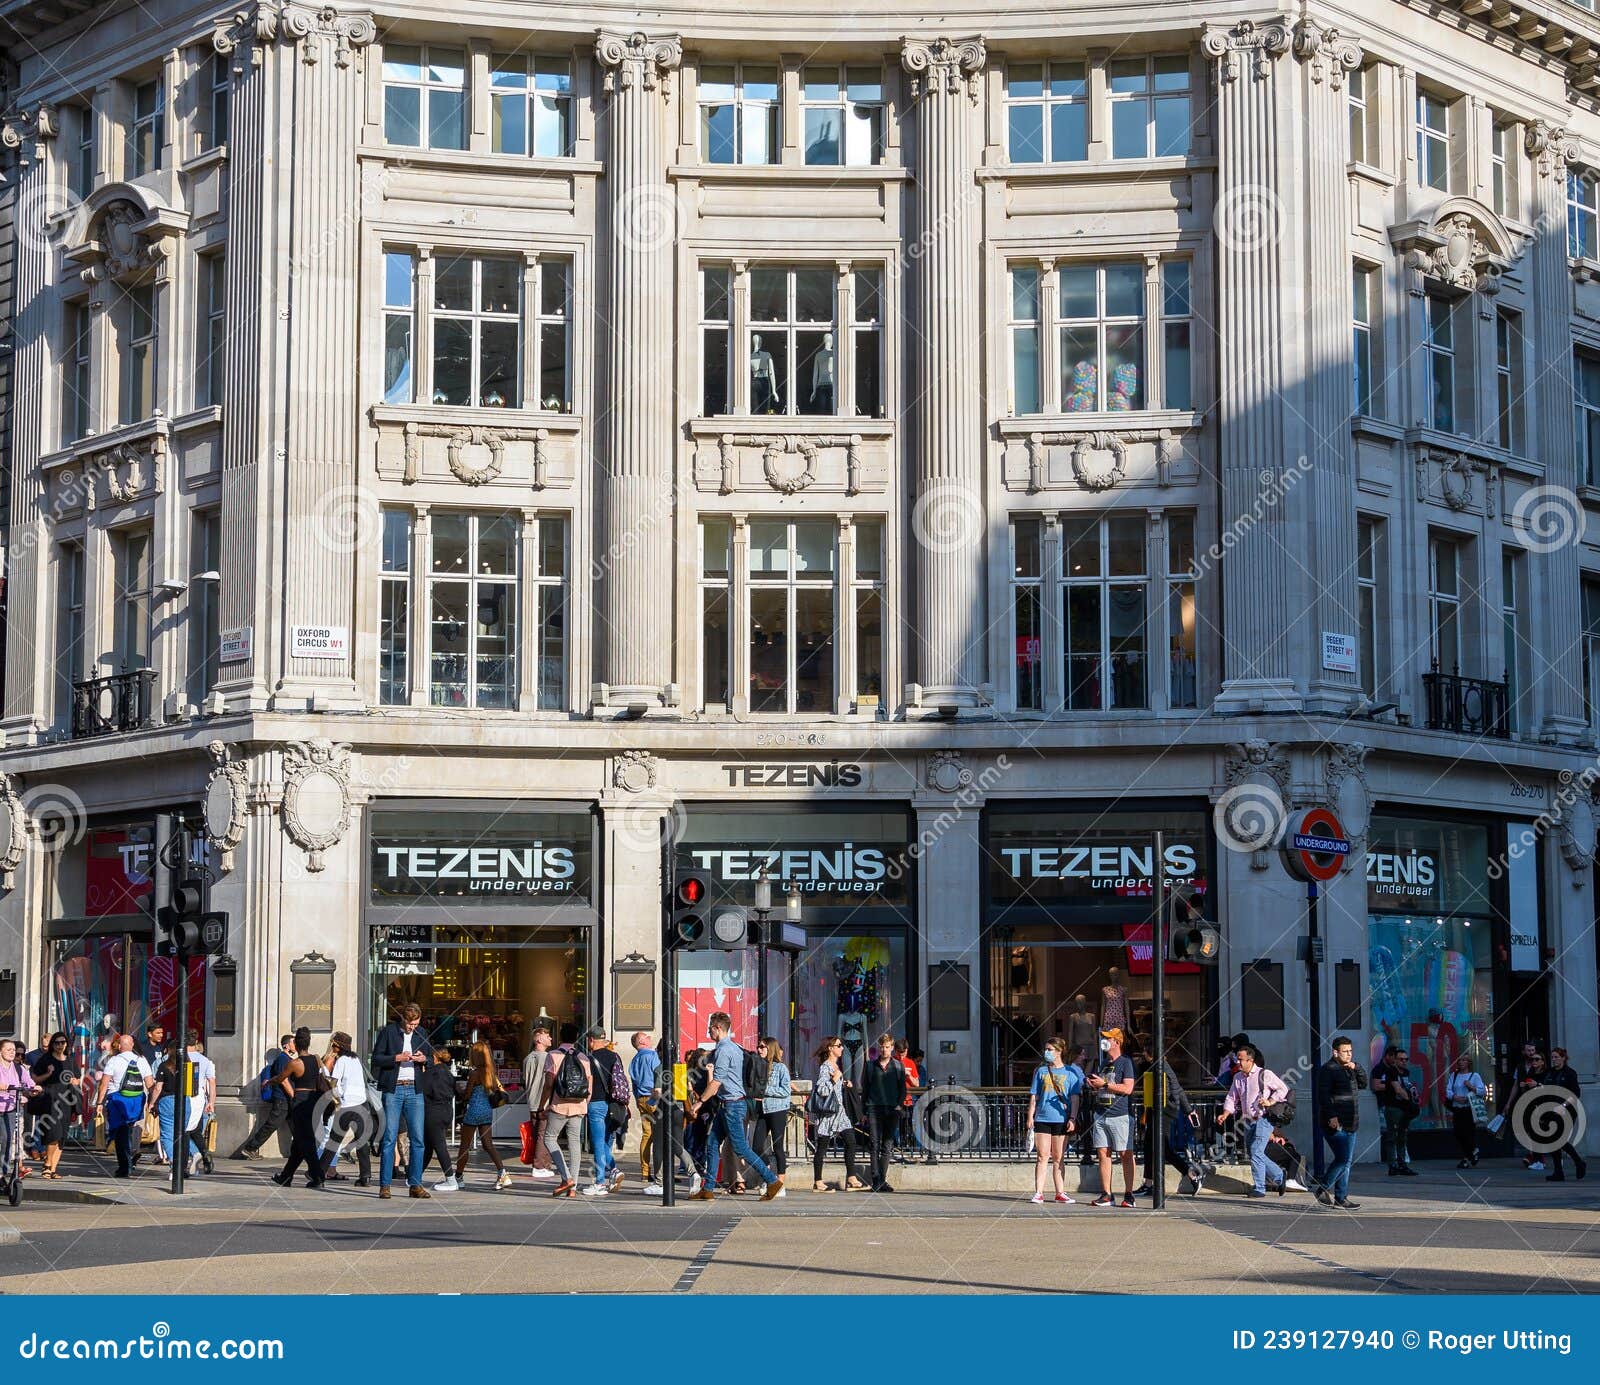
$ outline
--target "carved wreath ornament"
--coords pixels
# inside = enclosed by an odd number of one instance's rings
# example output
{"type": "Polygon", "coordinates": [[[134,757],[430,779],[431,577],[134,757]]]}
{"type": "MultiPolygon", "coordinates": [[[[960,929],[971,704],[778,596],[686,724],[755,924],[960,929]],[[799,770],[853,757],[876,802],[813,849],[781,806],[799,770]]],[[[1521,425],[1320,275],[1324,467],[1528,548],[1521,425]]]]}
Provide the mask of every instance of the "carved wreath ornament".
{"type": "Polygon", "coordinates": [[[482,485],[499,477],[503,468],[506,447],[503,438],[493,430],[481,427],[460,428],[450,434],[446,446],[448,464],[451,471],[460,481],[472,486],[482,485]],[[488,450],[488,459],[482,466],[474,467],[466,461],[463,454],[467,445],[482,446],[488,450]]]}
{"type": "Polygon", "coordinates": [[[14,887],[16,871],[23,860],[27,839],[27,813],[12,776],[0,774],[0,888],[8,890],[14,887]]]}
{"type": "Polygon", "coordinates": [[[213,763],[203,799],[203,817],[207,841],[220,853],[220,869],[225,872],[233,870],[235,849],[243,839],[248,815],[248,784],[246,767],[242,761],[235,759],[229,746],[220,741],[211,741],[208,748],[213,763]]]}
{"type": "Polygon", "coordinates": [[[319,738],[302,743],[290,743],[284,750],[284,792],[281,812],[284,828],[290,839],[308,853],[307,869],[316,873],[324,868],[323,853],[341,841],[350,822],[350,746],[319,738]]]}
{"type": "Polygon", "coordinates": [[[769,484],[782,494],[795,494],[811,485],[815,479],[819,447],[814,439],[793,436],[766,438],[762,455],[764,476],[769,484]],[[798,455],[802,460],[802,466],[794,467],[792,459],[798,455]]]}

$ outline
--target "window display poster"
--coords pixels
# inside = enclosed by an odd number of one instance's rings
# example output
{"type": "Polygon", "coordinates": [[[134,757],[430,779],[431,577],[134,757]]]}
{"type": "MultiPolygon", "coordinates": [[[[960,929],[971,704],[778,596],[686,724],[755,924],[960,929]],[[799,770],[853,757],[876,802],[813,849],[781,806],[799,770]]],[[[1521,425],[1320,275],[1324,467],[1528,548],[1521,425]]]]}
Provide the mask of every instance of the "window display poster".
{"type": "Polygon", "coordinates": [[[732,1038],[743,1047],[752,1048],[758,1040],[757,964],[754,948],[737,951],[683,952],[678,958],[678,1031],[684,1053],[709,1040],[708,1025],[711,1015],[721,1010],[732,1019],[732,1038]]]}
{"type": "Polygon", "coordinates": [[[1372,1026],[1367,1057],[1369,1069],[1380,1060],[1387,1045],[1402,1045],[1410,1055],[1411,1079],[1422,1095],[1422,1109],[1412,1128],[1420,1130],[1448,1130],[1452,1120],[1443,1096],[1450,1069],[1460,1054],[1471,1056],[1481,1076],[1492,1071],[1492,1007],[1490,930],[1487,920],[1429,915],[1374,915],[1369,917],[1369,966],[1372,1026]]]}

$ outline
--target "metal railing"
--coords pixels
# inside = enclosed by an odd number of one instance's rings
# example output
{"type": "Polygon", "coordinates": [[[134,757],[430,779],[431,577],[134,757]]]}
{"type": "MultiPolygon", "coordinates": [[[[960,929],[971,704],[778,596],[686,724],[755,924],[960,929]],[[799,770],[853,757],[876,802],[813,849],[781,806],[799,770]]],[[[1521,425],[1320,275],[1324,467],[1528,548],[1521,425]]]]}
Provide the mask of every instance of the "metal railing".
{"type": "Polygon", "coordinates": [[[71,728],[72,738],[77,739],[124,733],[150,726],[153,719],[156,673],[154,669],[145,668],[74,682],[71,728]]]}
{"type": "Polygon", "coordinates": [[[1427,729],[1446,730],[1459,733],[1509,739],[1511,735],[1507,682],[1465,677],[1456,672],[1448,674],[1441,671],[1436,660],[1430,672],[1423,674],[1427,729]]]}

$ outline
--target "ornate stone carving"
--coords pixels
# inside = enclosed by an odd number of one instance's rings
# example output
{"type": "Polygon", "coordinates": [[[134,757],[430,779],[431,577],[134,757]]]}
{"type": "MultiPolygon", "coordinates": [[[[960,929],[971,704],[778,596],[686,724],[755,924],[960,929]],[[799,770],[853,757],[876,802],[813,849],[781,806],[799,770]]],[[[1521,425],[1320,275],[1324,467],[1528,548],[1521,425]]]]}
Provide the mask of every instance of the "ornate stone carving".
{"type": "Polygon", "coordinates": [[[1405,264],[1412,277],[1410,291],[1416,297],[1426,293],[1426,280],[1431,279],[1447,287],[1464,293],[1481,292],[1492,296],[1499,291],[1499,276],[1510,260],[1480,235],[1479,222],[1462,210],[1444,216],[1432,227],[1414,223],[1397,229],[1393,237],[1395,245],[1405,252],[1405,264]]]}
{"type": "Polygon", "coordinates": [[[55,107],[42,103],[32,108],[20,110],[7,115],[0,127],[0,146],[12,150],[23,151],[30,142],[34,145],[33,153],[36,158],[42,151],[42,145],[56,137],[58,130],[55,107]]]}
{"type": "Polygon", "coordinates": [[[1305,63],[1314,82],[1319,83],[1326,79],[1333,90],[1342,89],[1345,73],[1360,66],[1364,52],[1358,42],[1346,36],[1336,27],[1324,28],[1308,18],[1301,18],[1295,26],[1292,41],[1292,50],[1296,58],[1305,63]]]}
{"type": "Polygon", "coordinates": [[[1352,852],[1345,865],[1363,853],[1371,817],[1372,795],[1365,767],[1369,748],[1361,742],[1343,745],[1331,744],[1327,746],[1324,768],[1325,805],[1338,816],[1352,843],[1352,852]]]}
{"type": "Polygon", "coordinates": [[[1574,888],[1581,888],[1594,859],[1596,840],[1596,817],[1592,798],[1587,792],[1573,797],[1562,810],[1558,826],[1558,844],[1562,857],[1572,875],[1571,882],[1574,888]]]}
{"type": "Polygon", "coordinates": [[[769,486],[783,494],[794,494],[807,488],[815,479],[819,446],[813,438],[790,436],[768,438],[763,450],[763,471],[769,486]],[[783,458],[792,458],[797,455],[803,460],[798,468],[783,463],[783,458]]]}
{"type": "Polygon", "coordinates": [[[973,773],[967,765],[961,752],[949,750],[934,751],[928,758],[924,781],[925,787],[931,791],[944,794],[955,793],[971,784],[973,780],[973,773]]]}
{"type": "Polygon", "coordinates": [[[606,93],[626,92],[636,88],[647,91],[659,88],[664,98],[670,96],[672,74],[682,63],[682,44],[677,36],[651,36],[638,31],[625,35],[601,31],[596,40],[596,57],[604,72],[603,86],[606,93]]]}
{"type": "Polygon", "coordinates": [[[1462,451],[1427,447],[1417,454],[1418,501],[1437,499],[1454,512],[1463,513],[1479,507],[1486,516],[1493,517],[1496,511],[1495,496],[1498,480],[1497,470],[1487,460],[1473,457],[1462,451]],[[1482,476],[1482,504],[1478,505],[1475,493],[1475,479],[1482,476]]]}
{"type": "Polygon", "coordinates": [[[1290,50],[1292,42],[1290,30],[1285,20],[1277,19],[1262,23],[1246,19],[1228,29],[1206,28],[1202,43],[1205,53],[1219,61],[1219,79],[1224,82],[1236,81],[1240,75],[1239,60],[1242,55],[1251,60],[1253,76],[1263,80],[1270,71],[1272,59],[1290,50]]]}
{"type": "Polygon", "coordinates": [[[1048,488],[1047,465],[1050,446],[1070,446],[1070,467],[1075,481],[1083,489],[1097,493],[1109,489],[1126,477],[1128,446],[1139,443],[1156,443],[1157,482],[1163,486],[1170,484],[1170,468],[1182,447],[1170,430],[1107,430],[1086,432],[1033,432],[1027,435],[1028,493],[1035,494],[1048,488]]]}
{"type": "Polygon", "coordinates": [[[964,85],[970,101],[975,105],[979,98],[979,78],[987,58],[984,40],[977,36],[956,40],[941,36],[932,40],[903,39],[901,56],[904,69],[911,75],[910,94],[914,100],[939,91],[952,95],[959,94],[964,85]]]}
{"type": "Polygon", "coordinates": [[[336,65],[342,69],[351,67],[355,51],[370,45],[377,37],[376,25],[372,15],[362,12],[345,14],[331,6],[314,7],[291,3],[281,8],[281,32],[286,40],[300,47],[303,62],[309,65],[319,62],[324,47],[333,47],[336,65]]]}
{"type": "Polygon", "coordinates": [[[321,737],[304,742],[287,744],[284,751],[284,790],[281,811],[284,828],[290,839],[308,853],[307,870],[319,873],[324,867],[323,853],[340,842],[349,826],[351,805],[350,786],[351,769],[350,747],[321,737]]]}
{"type": "Polygon", "coordinates": [[[233,870],[235,849],[243,838],[250,809],[248,777],[245,764],[234,757],[229,746],[215,739],[207,747],[214,765],[208,777],[202,804],[205,835],[211,846],[219,853],[221,871],[233,870]]]}
{"type": "Polygon", "coordinates": [[[817,465],[823,448],[846,448],[846,493],[853,496],[861,491],[861,460],[862,436],[854,433],[848,437],[815,437],[798,434],[745,434],[723,433],[717,437],[719,478],[718,494],[729,495],[737,489],[738,447],[761,447],[764,478],[768,485],[781,494],[796,494],[813,484],[817,478],[817,465]],[[796,457],[801,459],[797,466],[792,459],[796,457]]]}
{"type": "Polygon", "coordinates": [[[241,58],[247,51],[251,67],[260,67],[264,47],[277,37],[280,16],[274,5],[260,4],[252,10],[240,11],[216,23],[212,35],[213,49],[220,54],[233,57],[232,70],[236,75],[242,71],[241,58]]]}
{"type": "Polygon", "coordinates": [[[116,504],[126,504],[146,493],[157,495],[163,490],[167,439],[164,431],[142,440],[121,443],[94,455],[93,459],[103,471],[108,497],[116,504]]]}
{"type": "Polygon", "coordinates": [[[1109,489],[1125,477],[1127,466],[1127,450],[1125,442],[1115,434],[1107,432],[1081,435],[1071,453],[1071,466],[1074,477],[1081,487],[1092,492],[1101,492],[1109,489]]]}
{"type": "Polygon", "coordinates": [[[541,428],[493,428],[485,426],[407,421],[403,429],[403,484],[416,484],[421,478],[421,453],[419,438],[427,437],[447,439],[446,457],[450,471],[457,479],[470,486],[479,486],[498,479],[503,470],[506,444],[510,442],[533,442],[531,489],[542,490],[548,486],[548,450],[549,430],[541,428]],[[466,460],[467,447],[484,447],[490,455],[482,465],[474,466],[466,460]]]}
{"type": "Polygon", "coordinates": [[[1237,844],[1235,849],[1249,849],[1252,870],[1266,870],[1270,864],[1270,850],[1287,819],[1292,772],[1288,754],[1263,738],[1253,738],[1244,742],[1228,744],[1224,767],[1225,789],[1215,811],[1219,837],[1237,844]]]}
{"type": "Polygon", "coordinates": [[[859,434],[853,434],[849,436],[846,463],[846,495],[857,496],[861,490],[861,449],[864,438],[859,434]]]}
{"type": "Polygon", "coordinates": [[[614,787],[632,793],[639,793],[655,787],[657,782],[657,760],[651,752],[638,749],[629,749],[621,752],[613,763],[612,782],[614,787]]]}
{"type": "Polygon", "coordinates": [[[1524,137],[1525,152],[1534,160],[1536,169],[1541,176],[1565,178],[1568,165],[1580,159],[1580,147],[1577,138],[1567,129],[1555,126],[1543,120],[1535,120],[1526,126],[1524,137]]]}
{"type": "Polygon", "coordinates": [[[142,278],[152,269],[163,269],[168,250],[164,234],[159,229],[153,233],[152,221],[141,207],[128,200],[117,200],[108,204],[92,224],[90,241],[73,253],[73,257],[83,263],[81,279],[86,284],[142,278]]]}
{"type": "Polygon", "coordinates": [[[0,888],[7,890],[14,888],[15,874],[23,859],[27,842],[28,814],[11,775],[0,774],[0,888]]]}

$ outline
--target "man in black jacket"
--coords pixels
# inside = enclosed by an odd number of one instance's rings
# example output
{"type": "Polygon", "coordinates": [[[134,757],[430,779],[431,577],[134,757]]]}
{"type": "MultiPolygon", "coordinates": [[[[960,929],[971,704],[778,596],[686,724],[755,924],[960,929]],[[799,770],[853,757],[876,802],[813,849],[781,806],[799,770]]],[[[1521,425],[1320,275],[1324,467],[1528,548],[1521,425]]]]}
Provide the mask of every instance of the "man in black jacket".
{"type": "Polygon", "coordinates": [[[1354,1159],[1359,1116],[1359,1092],[1367,1089],[1366,1073],[1353,1060],[1353,1044],[1349,1037],[1342,1035],[1333,1038],[1330,1058],[1316,1072],[1318,1104],[1323,1124],[1319,1134],[1326,1143],[1333,1159],[1317,1192],[1318,1200],[1350,1211],[1359,1205],[1348,1199],[1348,1182],[1354,1159]]]}
{"type": "Polygon", "coordinates": [[[383,1103],[385,1121],[380,1168],[379,1198],[390,1199],[396,1141],[402,1119],[408,1132],[409,1150],[407,1178],[411,1198],[428,1198],[432,1195],[421,1185],[426,1159],[424,1131],[424,1097],[417,1080],[434,1056],[433,1046],[419,1028],[421,1011],[414,1002],[401,1007],[399,1020],[386,1025],[379,1035],[372,1053],[372,1068],[383,1103]]]}
{"type": "Polygon", "coordinates": [[[887,1169],[892,1156],[899,1115],[907,1093],[907,1076],[903,1065],[896,1059],[893,1036],[886,1033],[879,1037],[876,1059],[864,1067],[861,1084],[871,1148],[871,1171],[870,1184],[873,1191],[889,1193],[895,1191],[887,1182],[887,1169]]]}
{"type": "Polygon", "coordinates": [[[230,1156],[236,1160],[246,1160],[258,1157],[265,1142],[288,1124],[290,1111],[289,1101],[279,1082],[284,1068],[296,1054],[293,1035],[285,1035],[281,1037],[279,1050],[270,1057],[267,1067],[265,1088],[266,1096],[253,1128],[245,1140],[230,1156]]]}

